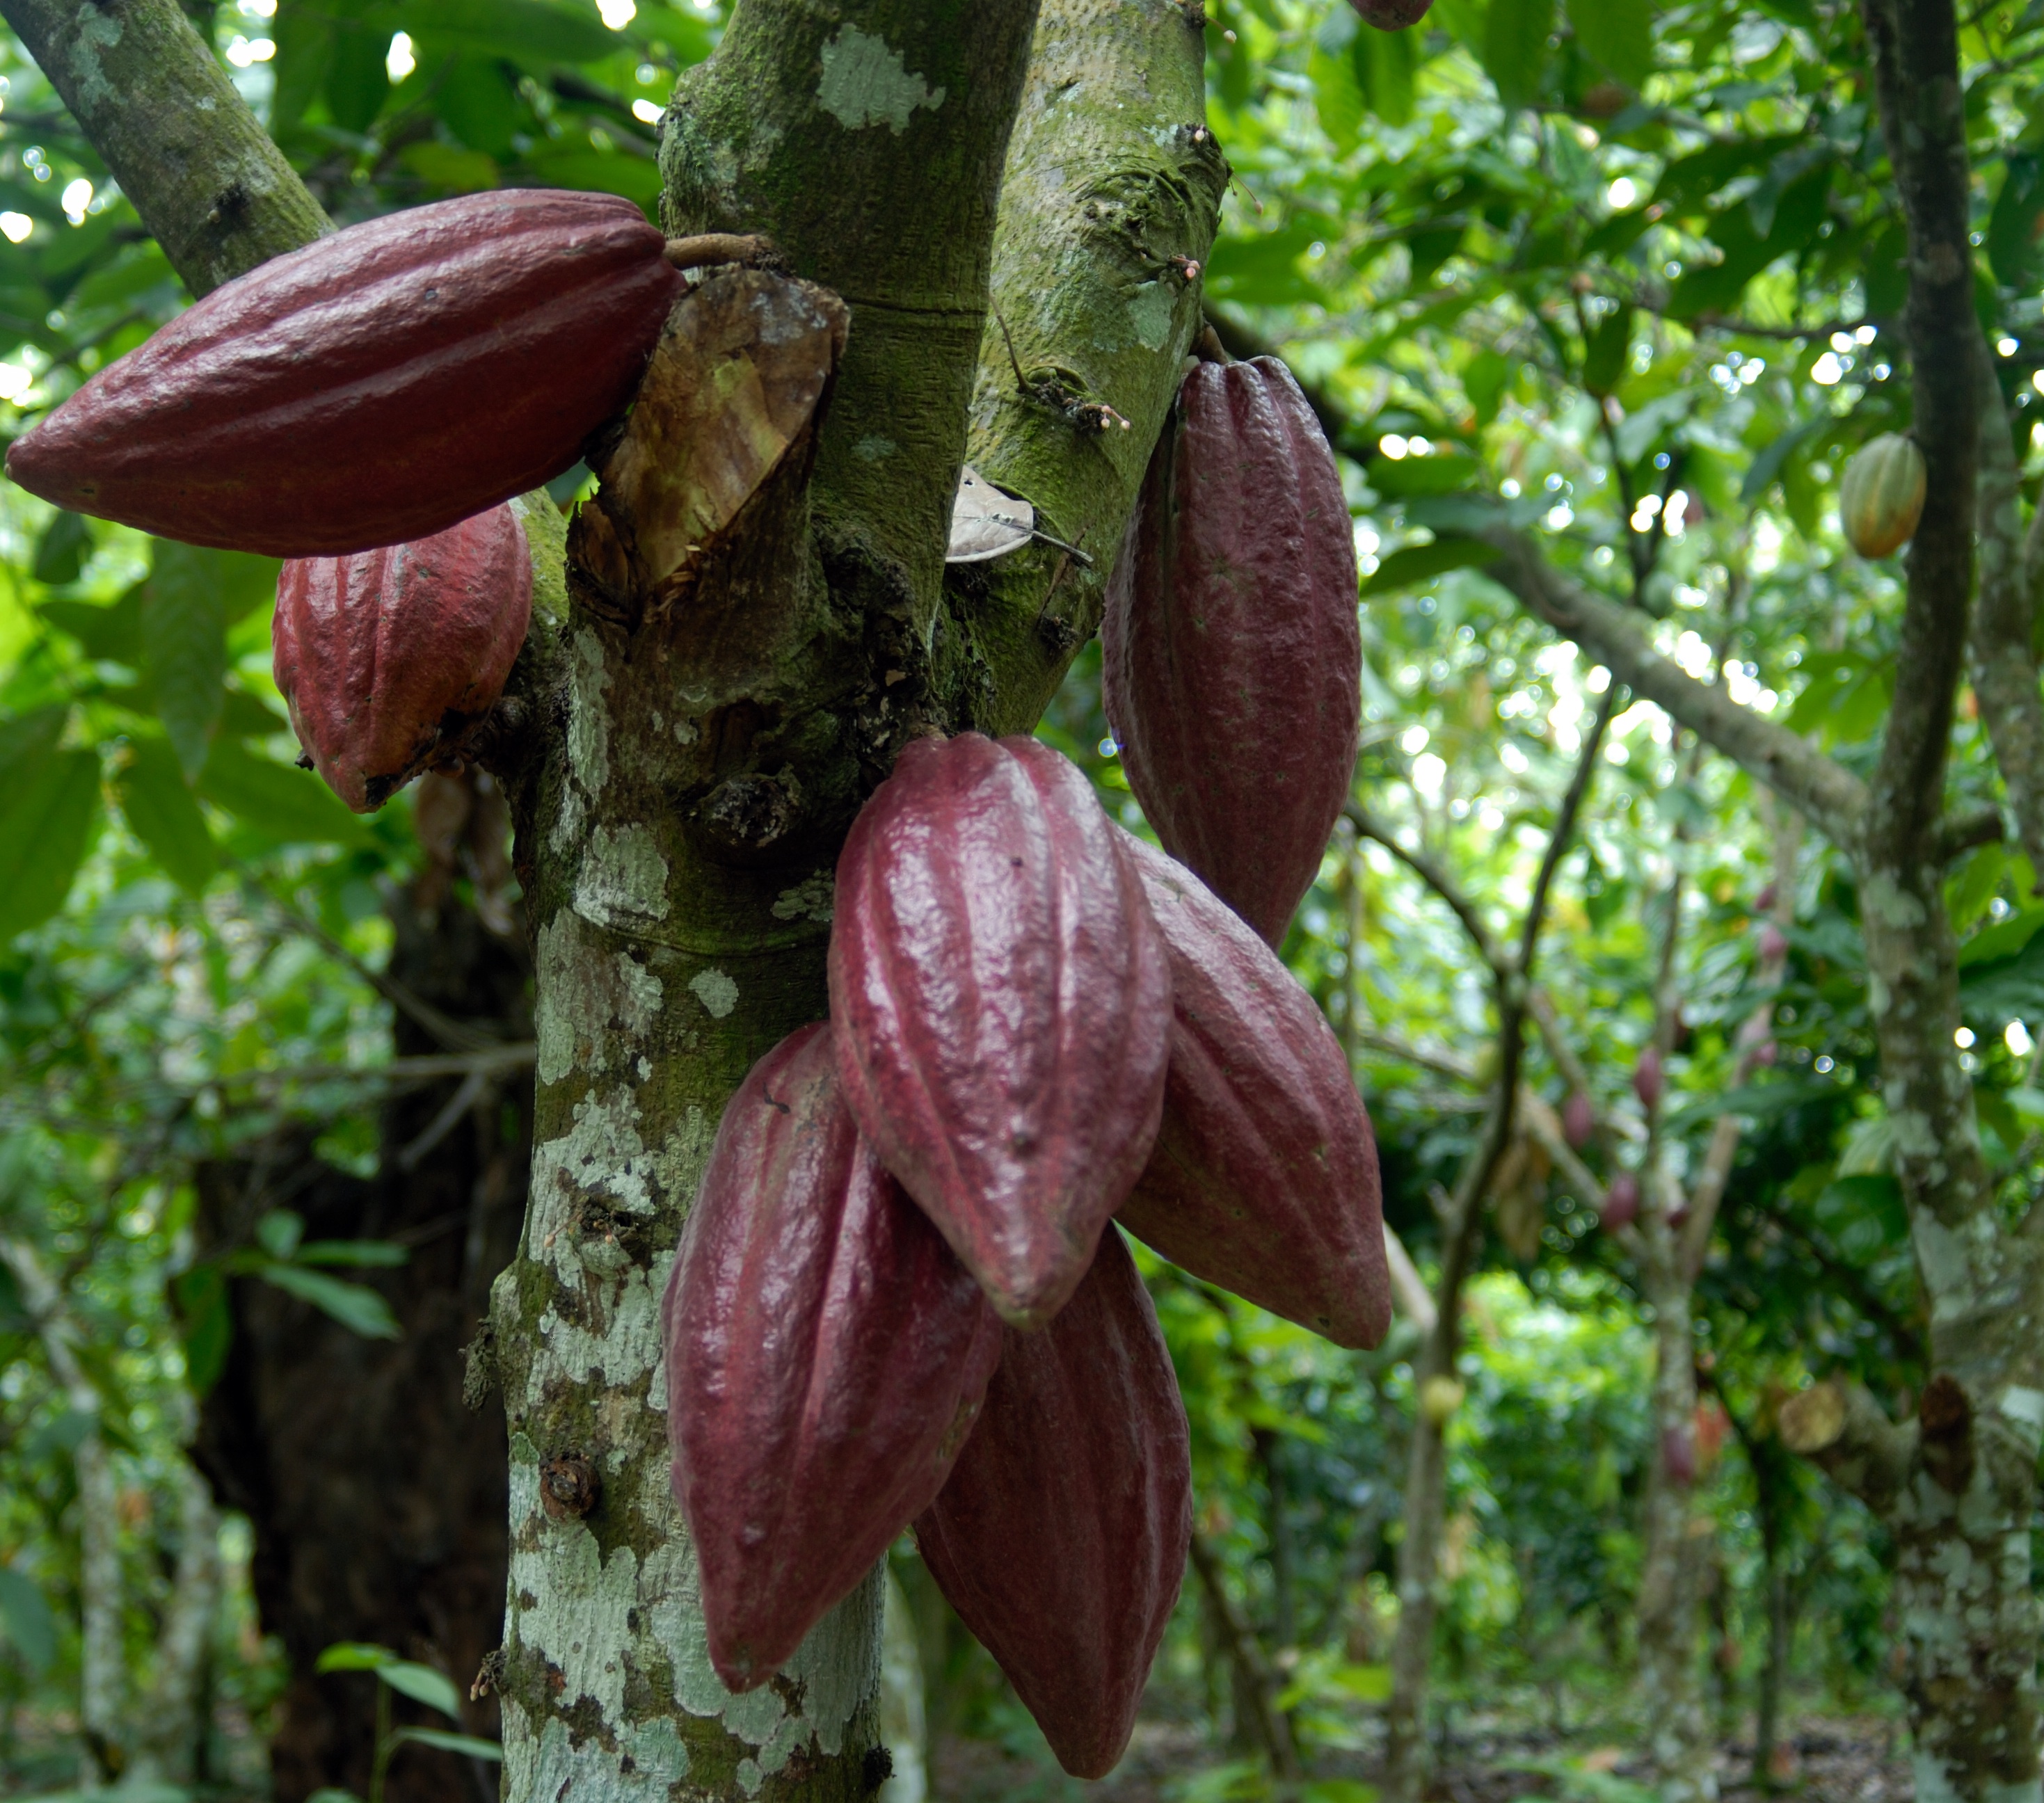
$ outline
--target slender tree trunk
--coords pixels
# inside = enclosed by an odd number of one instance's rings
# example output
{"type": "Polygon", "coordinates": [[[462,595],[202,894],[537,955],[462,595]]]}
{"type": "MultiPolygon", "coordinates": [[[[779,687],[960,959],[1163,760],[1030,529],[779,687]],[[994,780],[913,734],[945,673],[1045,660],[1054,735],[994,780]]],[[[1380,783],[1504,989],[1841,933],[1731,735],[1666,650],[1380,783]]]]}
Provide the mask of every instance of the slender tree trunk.
{"type": "Polygon", "coordinates": [[[171,1593],[158,1636],[156,1664],[146,1707],[136,1775],[186,1783],[202,1776],[205,1744],[209,1725],[210,1664],[220,1605],[219,1521],[209,1487],[196,1469],[187,1465],[180,1470],[179,1543],[171,1593]]]}

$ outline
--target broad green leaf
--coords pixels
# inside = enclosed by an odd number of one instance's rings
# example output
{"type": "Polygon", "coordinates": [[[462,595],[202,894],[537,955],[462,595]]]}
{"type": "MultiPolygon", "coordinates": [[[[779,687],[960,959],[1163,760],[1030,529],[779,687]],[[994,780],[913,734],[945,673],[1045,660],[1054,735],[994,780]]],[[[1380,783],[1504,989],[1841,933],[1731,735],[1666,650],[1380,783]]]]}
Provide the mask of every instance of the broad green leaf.
{"type": "Polygon", "coordinates": [[[225,1273],[216,1262],[194,1265],[173,1279],[168,1287],[171,1302],[183,1339],[186,1383],[202,1401],[217,1381],[224,1368],[232,1343],[232,1321],[225,1273]]]}
{"type": "Polygon", "coordinates": [[[491,1763],[501,1763],[504,1752],[499,1743],[472,1736],[429,1728],[408,1727],[398,1730],[397,1739],[491,1763]]]}
{"type": "Polygon", "coordinates": [[[462,41],[486,52],[533,57],[542,60],[582,63],[601,60],[617,52],[625,43],[588,11],[545,3],[545,0],[432,0],[430,6],[417,9],[415,29],[428,44],[444,38],[462,41]]]}
{"type": "Polygon", "coordinates": [[[1960,948],[1958,961],[1961,971],[1974,965],[2013,957],[2022,951],[2044,925],[2044,905],[2023,910],[1970,937],[1960,948]]]}
{"type": "Polygon", "coordinates": [[[298,1247],[293,1261],[302,1265],[338,1265],[362,1267],[399,1267],[409,1263],[409,1252],[406,1246],[391,1241],[372,1240],[311,1241],[298,1247]]]}
{"type": "Polygon", "coordinates": [[[1361,586],[1361,594],[1366,600],[1417,584],[1450,570],[1496,562],[1499,553],[1490,546],[1475,540],[1448,539],[1406,547],[1389,554],[1361,586]]]}
{"type": "Polygon", "coordinates": [[[367,842],[367,829],[335,797],[316,774],[276,762],[226,737],[216,738],[197,785],[199,792],[261,833],[282,843],[332,843],[354,846],[367,842]]]}
{"type": "Polygon", "coordinates": [[[376,1667],[378,1678],[399,1693],[436,1709],[458,1722],[460,1718],[460,1694],[455,1684],[443,1674],[424,1665],[400,1659],[376,1667]]]}
{"type": "Polygon", "coordinates": [[[1554,0],[1489,0],[1481,59],[1503,102],[1508,107],[1529,106],[1537,97],[1554,16],[1554,0]]]}
{"type": "Polygon", "coordinates": [[[1801,251],[1813,240],[1823,217],[1831,171],[1825,165],[1799,178],[1781,194],[1765,236],[1756,229],[1750,208],[1742,200],[1711,216],[1707,234],[1723,253],[1720,263],[1686,269],[1671,290],[1667,310],[1669,316],[1686,320],[1705,313],[1731,312],[1750,281],[1778,256],[1801,251]]]}
{"type": "Polygon", "coordinates": [[[1642,87],[1653,67],[1651,13],[1645,0],[1566,0],[1568,13],[1578,44],[1593,60],[1635,92],[1642,87]]]}
{"type": "Polygon", "coordinates": [[[1480,470],[1475,459],[1457,453],[1447,455],[1409,456],[1400,461],[1381,457],[1370,461],[1367,476],[1371,486],[1381,494],[1396,497],[1446,494],[1473,485],[1480,470]]]}
{"type": "MultiPolygon", "coordinates": [[[[1355,148],[1366,112],[1363,89],[1358,82],[1357,63],[1349,53],[1331,54],[1316,47],[1308,62],[1308,74],[1312,82],[1317,113],[1322,129],[1339,152],[1345,155],[1355,148]]],[[[1362,34],[1358,34],[1355,42],[1361,45],[1362,34]]]]}
{"type": "Polygon", "coordinates": [[[110,605],[67,599],[48,601],[36,611],[51,625],[76,640],[92,660],[139,666],[141,656],[141,608],[144,585],[136,585],[110,605]]]}
{"type": "Polygon", "coordinates": [[[31,572],[37,581],[59,587],[76,581],[94,547],[93,535],[84,515],[60,509],[37,541],[31,572]]]}
{"type": "Polygon", "coordinates": [[[188,893],[200,893],[218,868],[217,852],[202,811],[167,740],[140,735],[131,741],[129,760],[117,775],[116,784],[122,811],[133,832],[167,875],[188,893]]]}
{"type": "Polygon", "coordinates": [[[335,123],[345,131],[360,135],[375,121],[390,93],[390,84],[386,64],[390,36],[387,25],[381,32],[367,24],[349,19],[338,25],[326,67],[323,90],[335,123]]]}
{"type": "Polygon", "coordinates": [[[1988,259],[1996,278],[2005,286],[2020,289],[2029,286],[2038,257],[2038,230],[2044,222],[2044,160],[2032,152],[2011,152],[2006,160],[2006,173],[1990,216],[1985,238],[1988,259]]]}
{"type": "Polygon", "coordinates": [[[271,65],[274,82],[268,123],[271,132],[281,139],[296,130],[307,109],[328,82],[335,54],[336,39],[336,21],[313,0],[282,0],[270,25],[270,35],[276,48],[271,65]]]}
{"type": "Polygon", "coordinates": [[[1754,458],[1742,484],[1739,497],[1742,504],[1750,504],[1762,497],[1780,474],[1787,459],[1814,434],[1831,423],[1827,417],[1820,416],[1805,422],[1779,435],[1754,458]]]}
{"type": "Polygon", "coordinates": [[[1630,306],[1621,306],[1598,321],[1590,335],[1585,347],[1581,382],[1587,392],[1600,398],[1609,396],[1617,387],[1628,369],[1634,313],[1630,306]]]}
{"type": "Polygon", "coordinates": [[[523,121],[523,109],[511,82],[506,79],[505,65],[495,58],[467,56],[455,59],[440,76],[434,97],[435,109],[463,145],[487,159],[502,159],[513,154],[516,136],[523,121]]]}
{"type": "MultiPolygon", "coordinates": [[[[0,719],[0,794],[2,797],[12,788],[17,772],[25,771],[51,753],[62,735],[70,711],[64,705],[54,704],[0,719]]],[[[0,811],[4,811],[4,802],[0,802],[0,811]]]]}
{"type": "Polygon", "coordinates": [[[224,597],[206,550],[160,539],[155,543],[152,575],[143,593],[140,615],[141,669],[170,742],[186,774],[194,774],[205,762],[209,740],[220,713],[227,662],[224,597]]]}
{"type": "Polygon", "coordinates": [[[290,1260],[301,1242],[304,1230],[304,1218],[293,1210],[275,1209],[267,1211],[256,1223],[256,1235],[258,1243],[275,1259],[290,1260]]]}
{"type": "Polygon", "coordinates": [[[1358,84],[1372,112],[1388,124],[1404,126],[1412,117],[1420,35],[1411,30],[1389,33],[1358,30],[1350,48],[1358,84]]]}
{"type": "Polygon", "coordinates": [[[344,1642],[330,1644],[316,1657],[315,1671],[321,1674],[340,1671],[377,1671],[397,1660],[398,1655],[388,1648],[372,1643],[344,1642]]]}
{"type": "Polygon", "coordinates": [[[56,1620],[39,1586],[23,1573],[0,1564],[0,1636],[13,1645],[34,1674],[40,1677],[49,1669],[56,1657],[57,1636],[56,1620]]]}
{"type": "Polygon", "coordinates": [[[429,186],[459,194],[489,190],[498,186],[501,176],[498,165],[488,155],[430,140],[409,146],[402,154],[402,162],[429,186]]]}
{"type": "Polygon", "coordinates": [[[0,944],[48,919],[62,907],[94,832],[101,802],[100,765],[96,751],[76,750],[52,752],[18,770],[0,801],[0,869],[8,877],[0,889],[0,944]]]}
{"type": "Polygon", "coordinates": [[[372,1290],[287,1263],[266,1263],[258,1266],[256,1274],[271,1285],[316,1306],[353,1333],[366,1338],[395,1340],[402,1337],[399,1326],[382,1297],[372,1290]]]}

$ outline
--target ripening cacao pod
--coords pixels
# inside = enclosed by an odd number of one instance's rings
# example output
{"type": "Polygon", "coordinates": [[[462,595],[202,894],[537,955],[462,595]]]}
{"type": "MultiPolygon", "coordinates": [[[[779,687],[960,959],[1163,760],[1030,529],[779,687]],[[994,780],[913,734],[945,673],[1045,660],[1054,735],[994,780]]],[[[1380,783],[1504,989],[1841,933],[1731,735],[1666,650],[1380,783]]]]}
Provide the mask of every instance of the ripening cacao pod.
{"type": "Polygon", "coordinates": [[[1387,32],[1404,29],[1418,22],[1428,11],[1431,0],[1351,0],[1351,4],[1360,17],[1375,28],[1387,32]]]}
{"type": "Polygon", "coordinates": [[[1148,469],[1111,579],[1102,626],[1104,696],[1131,785],[1162,843],[1274,946],[1317,873],[1330,831],[1349,793],[1361,719],[1357,571],[1352,527],[1333,456],[1305,398],[1281,362],[1262,356],[1247,363],[1199,363],[1186,377],[1148,469]]]}
{"type": "Polygon", "coordinates": [[[328,785],[355,812],[372,811],[497,702],[529,627],[532,581],[532,553],[518,516],[505,504],[421,540],[340,557],[289,560],[281,573],[272,630],[274,675],[298,737],[328,785]]]}
{"type": "Polygon", "coordinates": [[[1661,1439],[1661,1462],[1667,1481],[1685,1487],[1692,1483],[1696,1475],[1696,1448],[1689,1422],[1685,1421],[1663,1427],[1661,1439]]]}
{"type": "Polygon", "coordinates": [[[1589,1096],[1580,1090],[1572,1091],[1562,1110],[1562,1122],[1565,1139],[1572,1149],[1581,1151],[1594,1134],[1596,1122],[1594,1106],[1589,1096]]]}
{"type": "Polygon", "coordinates": [[[1884,433],[1867,442],[1849,461],[1839,483],[1840,525],[1852,547],[1863,557],[1875,558],[1889,555],[1912,538],[1921,517],[1927,490],[1927,468],[1923,455],[1911,439],[1898,434],[1884,433]]]}
{"type": "Polygon", "coordinates": [[[1171,1020],[1170,969],[1141,883],[1082,773],[1051,748],[1026,737],[993,740],[972,734],[912,742],[855,822],[838,863],[828,981],[840,1072],[859,1129],[1011,1322],[1039,1325],[1057,1311],[1085,1274],[1103,1228],[1148,1160],[1162,1106],[1171,1020]]]}
{"type": "Polygon", "coordinates": [[[1605,1199],[1600,1214],[1602,1224],[1610,1229],[1623,1228],[1638,1218],[1641,1194],[1637,1180],[1631,1172],[1621,1172],[1613,1176],[1606,1188],[1605,1199]]]}
{"type": "Polygon", "coordinates": [[[939,1491],[970,1431],[1002,1346],[1000,1320],[937,1233],[862,1143],[838,1088],[828,1026],[803,1027],[759,1061],[727,1107],[668,1287],[663,1318],[674,1487],[697,1548],[711,1659],[726,1685],[741,1692],[767,1679],[939,1491]]]}
{"type": "Polygon", "coordinates": [[[556,475],[574,462],[586,438],[628,404],[682,278],[663,259],[663,237],[633,203],[613,195],[506,189],[467,195],[368,221],[268,262],[215,290],[90,381],[7,451],[6,473],[22,486],[63,507],[190,542],[286,557],[341,554],[426,537],[556,475]]]}
{"type": "Polygon", "coordinates": [[[1420,1387],[1419,1403],[1420,1414],[1429,1424],[1437,1428],[1444,1426],[1461,1406],[1466,1396],[1466,1384],[1454,1376],[1438,1374],[1425,1379],[1420,1387]]]}
{"type": "Polygon", "coordinates": [[[1662,1061],[1657,1049],[1650,1044],[1641,1052],[1631,1077],[1631,1085],[1642,1107],[1650,1113],[1658,1107],[1664,1091],[1664,1075],[1662,1061]]]}
{"type": "Polygon", "coordinates": [[[1123,833],[1169,955],[1174,998],[1170,1057],[1162,1117],[1154,1153],[1116,1214],[1122,1225],[1181,1267],[1347,1347],[1374,1347],[1389,1327],[1390,1307],[1377,1156],[1370,1122],[1340,1045],[1314,1001],[1266,945],[1181,864],[1123,833]]]}
{"type": "Polygon", "coordinates": [[[1109,1228],[1085,1279],[1058,1317],[1040,1332],[1005,1331],[1003,1353],[978,1421],[942,1492],[915,1525],[919,1550],[946,1598],[1005,1673],[1066,1771],[1084,1778],[1105,1776],[1125,1748],[1145,1682],[1180,1589],[1191,1533],[1189,1426],[1172,1366],[1147,1293],[1120,1237],[1109,1228]]]}
{"type": "Polygon", "coordinates": [[[1762,926],[1758,937],[1758,949],[1762,961],[1775,962],[1785,958],[1788,949],[1788,941],[1779,926],[1770,922],[1762,926]]]}

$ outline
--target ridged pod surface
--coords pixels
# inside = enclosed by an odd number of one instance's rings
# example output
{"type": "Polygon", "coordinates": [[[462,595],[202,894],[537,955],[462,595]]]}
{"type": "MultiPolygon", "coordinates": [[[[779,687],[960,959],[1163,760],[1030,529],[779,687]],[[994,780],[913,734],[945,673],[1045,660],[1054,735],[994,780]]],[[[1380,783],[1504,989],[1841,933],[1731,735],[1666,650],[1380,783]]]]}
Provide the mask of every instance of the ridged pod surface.
{"type": "Polygon", "coordinates": [[[920,1551],[944,1595],[1008,1676],[1066,1771],[1082,1778],[1104,1777],[1125,1749],[1145,1682],[1181,1586],[1192,1529],[1187,1417],[1151,1302],[1120,1235],[1105,1233],[1093,1268],[1065,1309],[1040,1333],[1009,1331],[980,1419],[943,1491],[915,1525],[920,1551]]]}
{"type": "Polygon", "coordinates": [[[1131,785],[1162,842],[1274,946],[1282,940],[1293,910],[1316,874],[1328,835],[1348,793],[1359,735],[1361,658],[1353,530],[1332,454],[1297,384],[1275,358],[1197,366],[1187,376],[1147,470],[1109,585],[1102,627],[1105,700],[1131,785]]]}
{"type": "Polygon", "coordinates": [[[522,526],[509,506],[498,506],[427,539],[338,558],[291,559],[281,571],[272,630],[274,675],[298,737],[328,785],[355,811],[372,811],[498,700],[529,627],[532,585],[531,553],[522,526]]]}
{"type": "Polygon", "coordinates": [[[718,1674],[735,1690],[754,1688],[778,1670],[824,1613],[855,1586],[894,1539],[937,1494],[970,1431],[1002,1346],[1000,1320],[935,1230],[863,1145],[838,1092],[828,1026],[802,1028],[759,1061],[727,1107],[668,1288],[663,1315],[674,1484],[697,1549],[710,1653],[718,1674]]]}
{"type": "Polygon", "coordinates": [[[90,381],[7,451],[6,473],[23,487],[61,506],[186,541],[286,557],[340,554],[425,537],[549,479],[574,463],[589,435],[628,405],[682,280],[663,259],[663,236],[630,201],[608,195],[509,189],[459,197],[366,221],[269,262],[215,290],[90,381]]]}
{"type": "Polygon", "coordinates": [[[1921,518],[1927,488],[1927,469],[1922,453],[1911,439],[1899,434],[1883,433],[1869,440],[1849,460],[1840,481],[1839,508],[1842,528],[1854,549],[1862,556],[1876,559],[1892,554],[1913,536],[1921,518]]]}
{"type": "Polygon", "coordinates": [[[1162,1104],[1171,1006],[1165,951],[1137,877],[1083,773],[1038,741],[970,735],[912,742],[854,823],[838,864],[828,980],[840,1073],[862,1131],[1011,1322],[1038,1325],[1054,1314],[1085,1274],[1102,1229],[1147,1160],[1162,1104]]]}
{"type": "Polygon", "coordinates": [[[1378,1160],[1371,1126],[1341,1046],[1313,1000],[1272,951],[1185,867],[1130,835],[1127,838],[1169,953],[1174,991],[1171,1051],[1162,1125],[1151,1160],[1117,1214],[1120,1223],[1175,1264],[1346,1347],[1375,1347],[1389,1328],[1390,1306],[1378,1160]]]}

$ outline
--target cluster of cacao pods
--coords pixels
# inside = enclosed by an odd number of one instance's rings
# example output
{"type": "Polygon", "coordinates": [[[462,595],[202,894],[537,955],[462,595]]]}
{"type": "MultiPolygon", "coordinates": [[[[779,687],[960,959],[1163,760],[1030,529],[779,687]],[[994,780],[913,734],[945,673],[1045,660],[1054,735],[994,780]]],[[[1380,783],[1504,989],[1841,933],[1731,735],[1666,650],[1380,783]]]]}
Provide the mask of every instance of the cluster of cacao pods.
{"type": "Polygon", "coordinates": [[[994,1655],[1069,1771],[1097,1778],[1118,1760],[1179,1586],[1191,1525],[1186,1418],[1152,1306],[1113,1219],[1190,1271],[1352,1346],[1377,1343],[1389,1322],[1375,1146],[1343,1053],[1317,1009],[1271,950],[1188,869],[1111,823],[1077,767],[1034,739],[913,741],[854,825],[839,863],[830,957],[831,1020],[794,1034],[757,1065],[726,1112],[667,1293],[667,1388],[676,1492],[695,1537],[713,1661],[735,1689],[764,1682],[905,1526],[959,1616],[994,1655]]]}

